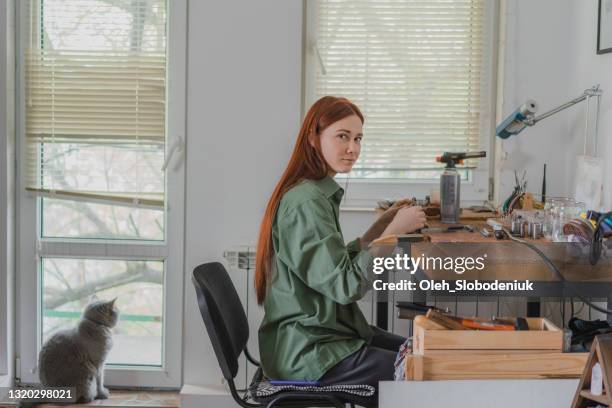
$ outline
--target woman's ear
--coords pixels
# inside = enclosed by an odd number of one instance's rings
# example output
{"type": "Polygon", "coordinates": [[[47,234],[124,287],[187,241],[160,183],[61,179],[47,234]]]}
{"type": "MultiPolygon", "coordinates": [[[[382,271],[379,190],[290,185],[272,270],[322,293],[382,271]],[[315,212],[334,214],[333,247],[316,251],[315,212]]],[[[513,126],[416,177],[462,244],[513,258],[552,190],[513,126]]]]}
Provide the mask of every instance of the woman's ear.
{"type": "Polygon", "coordinates": [[[308,137],[308,141],[309,145],[313,148],[316,148],[315,140],[316,134],[313,132],[309,132],[308,137]]]}
{"type": "Polygon", "coordinates": [[[307,137],[308,143],[312,148],[316,149],[316,138],[318,137],[317,133],[317,129],[316,120],[313,120],[310,124],[308,128],[308,132],[307,137]]]}

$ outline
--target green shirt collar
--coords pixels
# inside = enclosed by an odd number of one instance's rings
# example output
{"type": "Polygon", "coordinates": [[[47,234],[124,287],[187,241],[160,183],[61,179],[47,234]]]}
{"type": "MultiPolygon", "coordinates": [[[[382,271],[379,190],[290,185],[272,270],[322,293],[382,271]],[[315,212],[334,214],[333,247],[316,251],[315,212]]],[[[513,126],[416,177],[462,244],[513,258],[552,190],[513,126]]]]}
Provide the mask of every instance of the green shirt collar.
{"type": "Polygon", "coordinates": [[[328,198],[335,197],[340,201],[344,193],[344,191],[336,181],[331,177],[327,176],[322,179],[313,181],[328,198]]]}

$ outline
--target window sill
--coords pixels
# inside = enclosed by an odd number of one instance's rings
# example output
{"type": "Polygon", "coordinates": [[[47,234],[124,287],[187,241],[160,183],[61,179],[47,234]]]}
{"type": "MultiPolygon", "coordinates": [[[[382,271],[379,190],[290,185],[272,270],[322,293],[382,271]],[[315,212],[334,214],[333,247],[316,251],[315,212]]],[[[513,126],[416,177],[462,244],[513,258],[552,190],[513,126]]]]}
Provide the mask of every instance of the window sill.
{"type": "MultiPolygon", "coordinates": [[[[424,199],[440,189],[440,180],[422,180],[390,179],[368,179],[352,178],[341,175],[336,177],[337,182],[345,191],[344,198],[341,204],[342,208],[376,208],[379,200],[390,200],[395,201],[400,199],[411,198],[424,199]]],[[[461,181],[461,203],[462,207],[479,204],[488,199],[489,184],[488,168],[484,167],[474,171],[470,179],[461,181]]]]}
{"type": "Polygon", "coordinates": [[[0,375],[0,387],[9,387],[11,384],[11,379],[9,375],[0,375]]]}

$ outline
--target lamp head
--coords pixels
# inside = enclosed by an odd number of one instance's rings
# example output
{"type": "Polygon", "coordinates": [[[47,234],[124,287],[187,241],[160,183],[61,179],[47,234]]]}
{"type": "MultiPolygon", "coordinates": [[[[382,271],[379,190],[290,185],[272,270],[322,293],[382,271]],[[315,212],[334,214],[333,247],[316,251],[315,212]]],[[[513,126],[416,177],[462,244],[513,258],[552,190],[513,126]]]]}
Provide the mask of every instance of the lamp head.
{"type": "Polygon", "coordinates": [[[497,136],[503,139],[506,139],[521,132],[527,126],[533,125],[533,119],[538,107],[536,102],[532,100],[529,100],[519,107],[502,122],[497,126],[496,131],[497,136]]]}

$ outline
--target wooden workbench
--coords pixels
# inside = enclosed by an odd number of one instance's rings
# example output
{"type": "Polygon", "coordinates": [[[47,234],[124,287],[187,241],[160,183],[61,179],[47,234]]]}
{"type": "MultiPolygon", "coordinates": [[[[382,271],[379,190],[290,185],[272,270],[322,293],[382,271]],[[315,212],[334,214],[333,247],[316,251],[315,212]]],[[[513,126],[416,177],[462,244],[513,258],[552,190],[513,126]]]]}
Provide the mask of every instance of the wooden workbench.
{"type": "MultiPolygon", "coordinates": [[[[432,270],[424,269],[428,277],[435,280],[454,280],[458,279],[475,280],[527,280],[543,282],[555,282],[560,280],[546,265],[540,256],[529,247],[509,239],[499,240],[491,236],[486,238],[479,231],[487,225],[485,220],[498,216],[494,213],[475,213],[464,209],[459,223],[472,226],[474,232],[463,230],[451,232],[425,232],[426,241],[411,244],[411,256],[442,257],[476,257],[486,255],[485,269],[481,270],[473,270],[460,274],[450,271],[432,270]]],[[[536,239],[526,238],[524,240],[537,246],[557,267],[565,279],[572,282],[591,283],[605,282],[612,283],[612,264],[610,260],[602,259],[594,266],[588,262],[588,247],[575,243],[555,243],[544,238],[536,239]]],[[[428,218],[427,223],[430,228],[448,227],[448,224],[442,224],[439,219],[428,218]]]]}
{"type": "MultiPolygon", "coordinates": [[[[415,291],[411,293],[411,301],[425,302],[429,295],[466,297],[508,295],[528,298],[527,309],[528,316],[539,316],[539,297],[565,297],[576,296],[574,292],[551,271],[540,256],[529,247],[509,239],[499,240],[493,237],[485,237],[479,232],[486,224],[486,218],[495,218],[497,214],[485,213],[471,214],[467,212],[468,217],[462,217],[459,223],[471,225],[475,231],[436,232],[423,234],[426,241],[407,244],[398,244],[399,248],[405,245],[411,257],[478,257],[486,255],[485,268],[481,270],[473,269],[460,274],[450,271],[423,268],[412,278],[417,280],[450,281],[459,280],[478,281],[527,281],[535,282],[533,292],[502,293],[482,292],[462,292],[450,293],[442,291],[415,291]]],[[[607,299],[608,305],[612,305],[612,260],[603,258],[594,266],[590,265],[588,258],[588,247],[574,243],[555,243],[542,238],[537,240],[524,239],[533,244],[551,260],[565,279],[570,282],[586,296],[596,298],[607,299]]],[[[385,293],[378,293],[378,308],[387,309],[384,303],[400,300],[393,290],[388,299],[385,293]]],[[[428,226],[433,228],[445,226],[439,220],[428,218],[428,226]]],[[[396,280],[408,278],[408,274],[400,272],[388,279],[396,280]]]]}

